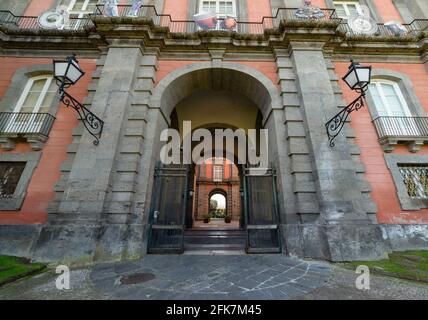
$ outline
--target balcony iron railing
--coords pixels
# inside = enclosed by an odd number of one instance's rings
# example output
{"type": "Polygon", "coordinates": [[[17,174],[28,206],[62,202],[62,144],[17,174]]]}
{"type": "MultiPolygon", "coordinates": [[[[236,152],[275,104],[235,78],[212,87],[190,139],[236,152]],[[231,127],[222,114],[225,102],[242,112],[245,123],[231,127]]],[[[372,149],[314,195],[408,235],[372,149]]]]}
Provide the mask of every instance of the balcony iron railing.
{"type": "MultiPolygon", "coordinates": [[[[339,20],[335,13],[335,9],[320,9],[323,14],[317,19],[302,18],[295,14],[298,8],[279,8],[275,16],[264,16],[260,22],[247,22],[237,21],[235,28],[230,31],[245,34],[263,34],[265,30],[278,28],[281,21],[326,21],[339,20]]],[[[170,32],[175,33],[194,33],[201,30],[193,20],[173,20],[170,14],[159,14],[154,6],[143,5],[137,12],[132,12],[132,6],[128,5],[120,5],[118,8],[118,17],[136,17],[152,19],[153,23],[157,26],[168,27],[170,32]]],[[[105,15],[104,5],[97,5],[95,15],[105,15]]],[[[223,29],[219,27],[223,19],[218,19],[218,22],[216,30],[228,31],[228,29],[223,29]]]]}
{"type": "MultiPolygon", "coordinates": [[[[302,14],[297,14],[298,8],[279,8],[274,16],[265,16],[258,22],[253,22],[237,21],[236,27],[231,30],[241,34],[262,34],[267,30],[275,29],[279,28],[281,22],[291,23],[309,22],[325,22],[327,21],[339,23],[343,19],[338,18],[335,9],[321,9],[322,13],[316,17],[306,18],[302,14]]],[[[194,21],[188,20],[173,20],[170,14],[161,14],[157,12],[155,7],[151,5],[142,5],[137,11],[133,11],[131,5],[119,5],[117,17],[121,17],[140,18],[150,20],[157,26],[168,28],[170,33],[191,34],[201,30],[194,21]]],[[[38,22],[38,17],[34,16],[16,16],[9,11],[0,11],[0,24],[11,29],[34,30],[42,29],[38,22]]],[[[106,16],[104,8],[104,5],[97,5],[93,13],[83,18],[70,18],[63,28],[65,30],[82,30],[95,26],[90,16],[106,16]]],[[[402,25],[409,31],[405,34],[412,36],[416,36],[422,32],[428,31],[428,19],[417,19],[410,23],[402,25]]],[[[378,32],[373,37],[397,36],[383,24],[378,24],[378,32]]],[[[346,33],[348,37],[360,37],[365,35],[357,34],[345,23],[341,23],[338,27],[338,30],[346,33]]],[[[220,28],[221,20],[220,18],[216,30],[226,30],[220,28]]]]}
{"type": "Polygon", "coordinates": [[[50,114],[46,113],[24,113],[4,112],[0,112],[0,135],[10,134],[14,135],[31,134],[38,134],[43,136],[48,137],[54,121],[55,117],[50,114]]]}
{"type": "Polygon", "coordinates": [[[401,24],[407,31],[401,34],[396,34],[389,28],[385,25],[381,23],[377,23],[377,30],[375,34],[371,36],[366,35],[361,33],[357,33],[351,29],[347,23],[341,23],[337,30],[344,32],[349,37],[374,37],[372,38],[381,37],[413,37],[418,36],[421,32],[428,31],[428,19],[414,19],[411,23],[405,24],[401,24]]]}
{"type": "Polygon", "coordinates": [[[380,116],[373,120],[379,139],[382,140],[390,138],[397,140],[412,140],[419,139],[423,140],[428,139],[428,117],[409,117],[387,116],[380,116]]]}
{"type": "MultiPolygon", "coordinates": [[[[39,18],[35,16],[16,16],[9,11],[0,11],[0,25],[1,25],[13,30],[34,30],[43,29],[38,22],[39,18]]],[[[94,26],[90,18],[88,16],[83,18],[69,18],[63,29],[66,30],[82,30],[88,27],[94,26]]]]}

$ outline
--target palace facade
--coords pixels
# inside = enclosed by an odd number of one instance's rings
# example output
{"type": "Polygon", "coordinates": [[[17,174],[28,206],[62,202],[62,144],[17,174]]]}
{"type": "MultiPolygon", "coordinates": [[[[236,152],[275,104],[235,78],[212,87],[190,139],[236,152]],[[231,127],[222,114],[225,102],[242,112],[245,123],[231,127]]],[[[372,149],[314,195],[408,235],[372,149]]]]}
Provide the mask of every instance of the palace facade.
{"type": "MultiPolygon", "coordinates": [[[[243,250],[248,253],[275,253],[335,261],[380,259],[393,250],[428,249],[428,3],[424,0],[157,0],[108,2],[92,0],[2,0],[0,8],[0,254],[30,257],[42,261],[69,261],[78,263],[137,258],[152,253],[181,253],[187,250],[243,250]],[[167,128],[183,133],[183,121],[191,121],[192,129],[267,130],[268,168],[261,174],[255,174],[250,165],[235,162],[237,156],[224,153],[219,164],[168,165],[160,162],[161,134],[167,128]],[[53,59],[63,59],[73,54],[85,74],[76,84],[66,89],[69,94],[104,122],[101,135],[94,137],[74,108],[61,103],[57,80],[53,76],[53,59]],[[350,59],[373,68],[364,106],[351,114],[341,132],[330,146],[325,123],[359,96],[341,80],[348,70],[350,59]],[[217,192],[226,198],[225,210],[232,223],[203,224],[204,215],[209,214],[211,196],[217,192]]],[[[247,151],[260,148],[248,143],[247,151]]]]}

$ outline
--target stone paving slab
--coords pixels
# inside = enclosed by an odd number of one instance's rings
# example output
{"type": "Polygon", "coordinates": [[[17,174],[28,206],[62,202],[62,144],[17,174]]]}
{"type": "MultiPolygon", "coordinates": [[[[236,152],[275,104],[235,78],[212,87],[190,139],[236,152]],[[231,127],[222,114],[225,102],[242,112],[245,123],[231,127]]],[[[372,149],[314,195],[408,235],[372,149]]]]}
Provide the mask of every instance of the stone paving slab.
{"type": "Polygon", "coordinates": [[[428,299],[428,285],[419,284],[394,278],[372,275],[370,279],[370,290],[358,290],[355,286],[355,281],[358,276],[354,271],[342,268],[325,262],[305,261],[280,255],[201,256],[187,255],[150,255],[141,260],[103,264],[77,269],[71,267],[71,290],[56,290],[55,282],[58,275],[53,270],[0,287],[0,299],[39,299],[43,300],[74,299],[127,299],[138,300],[142,299],[153,300],[161,299],[172,300],[202,300],[209,299],[222,300],[321,299],[428,299]],[[146,282],[126,285],[121,283],[121,277],[137,274],[150,273],[155,275],[154,279],[146,282]]]}
{"type": "Polygon", "coordinates": [[[330,274],[330,269],[326,263],[318,262],[305,262],[301,260],[280,255],[250,255],[226,256],[171,255],[155,256],[149,255],[141,261],[130,268],[128,263],[122,263],[112,264],[110,268],[94,266],[90,277],[96,287],[102,292],[108,292],[114,298],[123,298],[135,296],[136,293],[149,299],[183,299],[183,297],[216,300],[235,299],[239,297],[243,299],[289,299],[298,295],[307,293],[328,281],[330,274]],[[120,281],[121,277],[134,273],[143,273],[149,271],[155,275],[155,279],[146,282],[124,286],[120,281]],[[298,291],[292,285],[300,284],[298,291]]]}

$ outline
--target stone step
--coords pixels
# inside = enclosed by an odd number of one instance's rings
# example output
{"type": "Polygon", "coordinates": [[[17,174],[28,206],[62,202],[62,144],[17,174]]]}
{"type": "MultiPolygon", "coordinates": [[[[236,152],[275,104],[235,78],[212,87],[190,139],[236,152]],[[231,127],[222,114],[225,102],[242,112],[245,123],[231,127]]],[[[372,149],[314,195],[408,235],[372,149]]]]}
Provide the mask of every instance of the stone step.
{"type": "Polygon", "coordinates": [[[185,243],[184,247],[185,251],[201,251],[218,250],[229,251],[227,250],[240,251],[245,249],[245,243],[244,245],[238,244],[187,244],[185,243]]]}
{"type": "Polygon", "coordinates": [[[184,244],[185,250],[189,251],[218,250],[222,251],[233,250],[244,250],[246,245],[246,232],[242,230],[224,229],[190,229],[184,231],[184,244]]]}
{"type": "Polygon", "coordinates": [[[247,252],[243,249],[233,250],[215,250],[210,249],[206,250],[187,250],[182,254],[187,255],[245,255],[246,253],[247,252]]]}
{"type": "Polygon", "coordinates": [[[194,237],[190,236],[185,236],[184,239],[184,243],[187,244],[244,244],[245,246],[246,241],[246,237],[236,236],[205,236],[207,237],[199,236],[194,237]]]}
{"type": "Polygon", "coordinates": [[[184,231],[184,235],[195,236],[206,236],[210,235],[214,236],[246,236],[246,232],[242,230],[236,230],[212,229],[208,230],[200,229],[190,229],[184,231]]]}

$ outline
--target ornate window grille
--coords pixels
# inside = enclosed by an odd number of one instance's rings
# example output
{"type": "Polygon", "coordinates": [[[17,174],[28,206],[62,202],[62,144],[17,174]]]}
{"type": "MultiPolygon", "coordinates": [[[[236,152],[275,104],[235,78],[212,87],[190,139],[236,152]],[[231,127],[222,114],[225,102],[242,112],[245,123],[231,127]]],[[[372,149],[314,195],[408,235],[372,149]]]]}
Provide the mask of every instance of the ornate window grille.
{"type": "Polygon", "coordinates": [[[403,181],[406,186],[409,197],[420,199],[428,199],[428,165],[414,165],[410,166],[406,165],[400,165],[399,169],[403,179],[403,181]]]}
{"type": "Polygon", "coordinates": [[[14,194],[22,174],[25,168],[26,162],[0,162],[0,199],[12,198],[14,194]]]}

